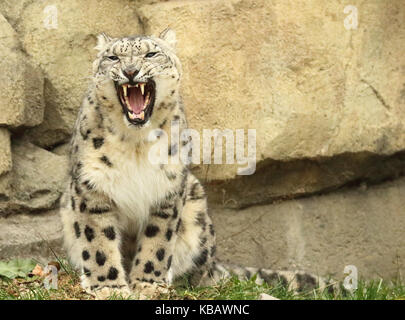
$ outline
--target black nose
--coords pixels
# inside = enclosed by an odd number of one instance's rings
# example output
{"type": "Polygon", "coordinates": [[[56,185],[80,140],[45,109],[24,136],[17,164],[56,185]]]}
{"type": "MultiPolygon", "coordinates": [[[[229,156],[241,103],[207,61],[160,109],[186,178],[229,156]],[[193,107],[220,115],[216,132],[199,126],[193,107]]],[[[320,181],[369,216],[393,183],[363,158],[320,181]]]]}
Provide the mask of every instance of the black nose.
{"type": "Polygon", "coordinates": [[[129,79],[127,80],[133,81],[134,77],[136,77],[139,72],[139,70],[133,69],[125,69],[127,70],[123,70],[123,74],[129,79]]]}

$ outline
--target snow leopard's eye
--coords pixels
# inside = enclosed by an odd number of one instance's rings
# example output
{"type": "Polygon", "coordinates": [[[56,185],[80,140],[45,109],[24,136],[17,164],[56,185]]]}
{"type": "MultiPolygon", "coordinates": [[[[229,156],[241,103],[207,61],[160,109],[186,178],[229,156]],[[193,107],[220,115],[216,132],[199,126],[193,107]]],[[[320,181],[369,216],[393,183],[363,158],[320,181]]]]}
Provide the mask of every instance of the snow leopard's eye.
{"type": "Polygon", "coordinates": [[[146,58],[150,58],[156,55],[158,53],[156,52],[150,52],[145,55],[146,58]]]}
{"type": "Polygon", "coordinates": [[[108,59],[114,61],[116,61],[120,59],[116,56],[109,56],[108,59]]]}

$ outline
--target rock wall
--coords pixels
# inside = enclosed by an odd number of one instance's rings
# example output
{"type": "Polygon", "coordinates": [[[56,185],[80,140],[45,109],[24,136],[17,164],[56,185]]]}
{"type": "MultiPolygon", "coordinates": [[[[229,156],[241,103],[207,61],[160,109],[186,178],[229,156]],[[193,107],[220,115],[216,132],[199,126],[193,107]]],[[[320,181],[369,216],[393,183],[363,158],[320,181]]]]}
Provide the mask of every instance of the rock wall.
{"type": "Polygon", "coordinates": [[[36,1],[24,0],[2,0],[0,4],[0,180],[0,258],[16,255],[33,246],[25,236],[18,250],[10,249],[6,239],[17,239],[18,229],[9,226],[20,224],[30,229],[27,214],[43,222],[33,222],[32,228],[56,224],[55,216],[67,169],[67,146],[78,109],[88,83],[97,35],[102,32],[115,36],[138,34],[156,34],[168,26],[176,30],[178,41],[178,54],[183,62],[184,74],[182,91],[190,126],[200,132],[204,129],[256,129],[256,174],[237,176],[238,164],[228,165],[201,164],[193,166],[193,172],[205,183],[219,236],[219,256],[227,260],[277,268],[299,268],[326,273],[342,272],[337,262],[362,265],[363,275],[393,277],[395,268],[402,270],[405,262],[405,249],[398,227],[403,225],[403,177],[405,166],[405,54],[405,4],[402,0],[338,1],[224,0],[171,1],[109,0],[36,1]],[[358,14],[358,27],[350,30],[345,25],[350,13],[343,10],[348,4],[356,7],[358,14]],[[250,233],[261,234],[252,241],[245,240],[244,231],[231,236],[233,224],[246,225],[250,233]],[[350,217],[366,230],[368,240],[350,232],[350,217]],[[357,189],[380,183],[370,197],[361,195],[357,189]],[[349,243],[369,241],[360,251],[352,250],[349,243]],[[302,202],[309,208],[304,211],[294,206],[302,202]],[[49,28],[49,12],[57,23],[49,28]],[[237,248],[231,241],[247,243],[237,248]],[[253,224],[257,215],[262,215],[258,224],[253,224]],[[363,203],[361,209],[355,202],[363,203]]]}

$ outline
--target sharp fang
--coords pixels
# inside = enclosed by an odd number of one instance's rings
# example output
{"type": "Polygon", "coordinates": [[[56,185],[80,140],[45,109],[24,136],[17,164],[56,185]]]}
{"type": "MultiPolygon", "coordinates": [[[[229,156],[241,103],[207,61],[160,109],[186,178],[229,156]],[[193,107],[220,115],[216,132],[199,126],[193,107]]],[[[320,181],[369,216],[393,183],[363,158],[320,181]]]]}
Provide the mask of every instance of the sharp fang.
{"type": "Polygon", "coordinates": [[[142,95],[144,95],[144,85],[142,82],[140,85],[142,95]]]}
{"type": "Polygon", "coordinates": [[[123,88],[125,98],[126,96],[127,98],[127,86],[124,85],[123,88]]]}
{"type": "Polygon", "coordinates": [[[149,96],[147,96],[144,104],[143,109],[144,109],[148,106],[149,102],[149,96]]]}
{"type": "Polygon", "coordinates": [[[130,112],[128,112],[128,115],[132,121],[133,120],[136,118],[136,115],[130,112]]]}
{"type": "Polygon", "coordinates": [[[125,95],[125,101],[128,108],[129,109],[130,109],[130,105],[128,97],[125,95]]]}
{"type": "Polygon", "coordinates": [[[138,116],[142,119],[140,120],[144,120],[144,111],[142,111],[142,113],[138,116]]]}

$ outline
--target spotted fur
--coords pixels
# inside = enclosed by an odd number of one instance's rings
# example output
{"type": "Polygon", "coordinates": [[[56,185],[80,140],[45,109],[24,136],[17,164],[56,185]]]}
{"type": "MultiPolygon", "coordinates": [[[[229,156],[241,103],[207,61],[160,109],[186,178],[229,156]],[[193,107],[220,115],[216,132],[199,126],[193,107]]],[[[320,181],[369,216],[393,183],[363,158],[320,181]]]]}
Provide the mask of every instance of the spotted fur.
{"type": "MultiPolygon", "coordinates": [[[[165,164],[154,164],[147,158],[153,147],[164,142],[158,129],[166,131],[169,138],[172,120],[182,129],[188,127],[179,92],[182,72],[180,61],[175,53],[175,35],[173,31],[167,30],[158,37],[137,36],[116,39],[103,35],[98,36],[98,54],[93,66],[93,78],[79,112],[72,140],[70,158],[70,176],[63,198],[70,201],[62,201],[61,214],[64,230],[64,242],[71,261],[82,271],[82,286],[89,291],[110,293],[109,289],[123,292],[142,291],[164,284],[170,284],[186,275],[196,284],[230,275],[228,271],[215,261],[215,234],[211,219],[207,213],[206,195],[200,183],[190,172],[187,166],[181,162],[165,164]],[[113,83],[126,81],[125,71],[128,67],[136,71],[136,81],[146,81],[152,78],[156,84],[156,95],[153,114],[145,124],[134,126],[124,115],[113,83]],[[146,56],[151,52],[156,52],[153,57],[146,56]]],[[[169,141],[168,155],[169,160],[187,146],[187,142],[181,144],[169,141]]],[[[261,270],[256,270],[260,279],[274,279],[274,274],[261,270]]],[[[246,277],[247,271],[236,270],[241,272],[246,277]]]]}

